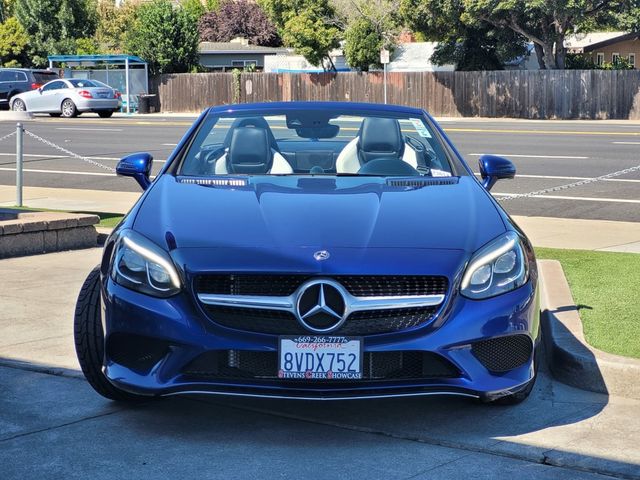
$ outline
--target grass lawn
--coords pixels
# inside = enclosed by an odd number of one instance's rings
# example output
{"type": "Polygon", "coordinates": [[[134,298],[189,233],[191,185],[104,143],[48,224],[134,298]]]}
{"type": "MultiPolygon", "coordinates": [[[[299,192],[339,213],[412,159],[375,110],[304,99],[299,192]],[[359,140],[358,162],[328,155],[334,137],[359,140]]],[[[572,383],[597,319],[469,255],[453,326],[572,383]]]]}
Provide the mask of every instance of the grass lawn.
{"type": "Polygon", "coordinates": [[[582,320],[586,339],[593,346],[604,351],[630,357],[640,358],[640,254],[536,248],[537,259],[554,259],[561,262],[582,320]]]}

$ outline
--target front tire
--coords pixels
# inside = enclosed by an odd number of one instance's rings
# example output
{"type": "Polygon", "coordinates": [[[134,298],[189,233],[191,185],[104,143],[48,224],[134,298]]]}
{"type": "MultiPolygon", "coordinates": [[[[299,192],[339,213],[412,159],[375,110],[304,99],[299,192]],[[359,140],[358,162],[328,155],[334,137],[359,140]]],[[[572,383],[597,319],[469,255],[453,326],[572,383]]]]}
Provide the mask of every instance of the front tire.
{"type": "Polygon", "coordinates": [[[100,118],[111,118],[114,112],[112,111],[101,111],[97,112],[100,118]]]}
{"type": "Polygon", "coordinates": [[[66,118],[73,118],[78,116],[77,108],[73,101],[69,99],[65,99],[62,103],[61,108],[61,115],[66,118]]]}
{"type": "Polygon", "coordinates": [[[24,101],[20,99],[15,99],[13,102],[12,106],[12,110],[15,111],[22,112],[26,112],[27,110],[26,105],[24,101]]]}
{"type": "Polygon", "coordinates": [[[105,397],[112,400],[127,402],[134,402],[148,399],[148,397],[132,394],[119,389],[109,382],[102,370],[104,354],[104,335],[101,318],[100,285],[100,270],[97,266],[92,271],[83,284],[76,305],[74,320],[74,336],[76,353],[84,376],[96,392],[105,397]]]}

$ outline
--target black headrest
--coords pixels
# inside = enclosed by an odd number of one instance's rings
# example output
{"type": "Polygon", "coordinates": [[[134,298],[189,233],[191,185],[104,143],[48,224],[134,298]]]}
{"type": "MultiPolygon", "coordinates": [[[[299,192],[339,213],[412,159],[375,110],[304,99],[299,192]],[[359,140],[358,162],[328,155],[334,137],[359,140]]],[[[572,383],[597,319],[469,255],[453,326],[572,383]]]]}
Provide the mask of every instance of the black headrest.
{"type": "Polygon", "coordinates": [[[269,172],[272,166],[273,156],[273,152],[269,144],[267,132],[263,129],[257,128],[240,128],[233,131],[232,137],[227,155],[227,169],[229,173],[252,174],[265,174],[269,172]]]}
{"type": "Polygon", "coordinates": [[[404,143],[398,120],[385,118],[364,118],[359,135],[358,146],[358,155],[359,159],[362,164],[378,158],[394,158],[398,159],[404,154],[404,143]]]}
{"type": "Polygon", "coordinates": [[[223,143],[224,147],[229,147],[231,143],[231,140],[234,130],[238,128],[255,128],[264,129],[267,133],[267,134],[271,148],[279,152],[279,149],[276,140],[271,130],[267,121],[262,117],[242,117],[234,120],[226,135],[223,143]]]}

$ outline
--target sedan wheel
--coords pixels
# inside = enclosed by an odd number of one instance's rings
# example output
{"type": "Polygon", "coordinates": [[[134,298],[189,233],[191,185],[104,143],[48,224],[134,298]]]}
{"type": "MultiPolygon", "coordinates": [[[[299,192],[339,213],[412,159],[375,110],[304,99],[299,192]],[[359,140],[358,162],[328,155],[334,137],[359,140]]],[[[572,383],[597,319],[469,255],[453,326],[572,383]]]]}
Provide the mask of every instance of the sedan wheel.
{"type": "Polygon", "coordinates": [[[26,105],[23,100],[19,99],[15,99],[13,103],[12,110],[15,111],[25,112],[27,109],[26,110],[26,105]]]}
{"type": "Polygon", "coordinates": [[[72,100],[68,99],[67,99],[63,101],[61,111],[62,109],[62,116],[66,118],[71,118],[76,117],[78,113],[75,105],[72,100]]]}

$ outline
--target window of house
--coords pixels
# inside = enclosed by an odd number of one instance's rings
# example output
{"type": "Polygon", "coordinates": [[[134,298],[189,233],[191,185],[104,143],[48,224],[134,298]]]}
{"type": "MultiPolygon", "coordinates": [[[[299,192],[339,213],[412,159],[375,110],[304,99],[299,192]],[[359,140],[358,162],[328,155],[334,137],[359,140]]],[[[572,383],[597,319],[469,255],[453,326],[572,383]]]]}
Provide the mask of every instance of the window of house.
{"type": "Polygon", "coordinates": [[[612,64],[616,64],[619,61],[620,55],[619,53],[612,53],[612,64]]]}
{"type": "Polygon", "coordinates": [[[601,66],[604,64],[604,52],[598,52],[596,55],[596,65],[601,66]]]}
{"type": "Polygon", "coordinates": [[[242,60],[233,60],[232,63],[232,67],[244,68],[244,61],[242,60]]]}
{"type": "Polygon", "coordinates": [[[636,64],[636,57],[635,53],[630,53],[628,57],[629,64],[630,64],[632,68],[635,68],[636,64]]]}

